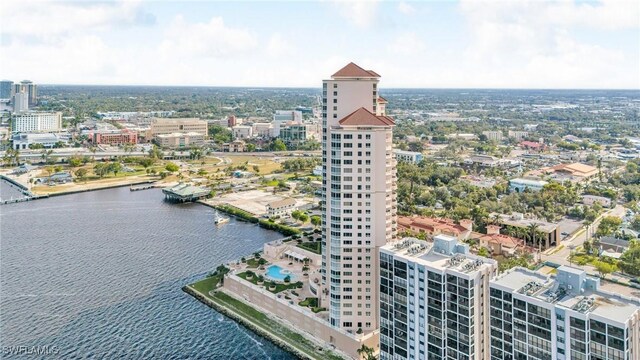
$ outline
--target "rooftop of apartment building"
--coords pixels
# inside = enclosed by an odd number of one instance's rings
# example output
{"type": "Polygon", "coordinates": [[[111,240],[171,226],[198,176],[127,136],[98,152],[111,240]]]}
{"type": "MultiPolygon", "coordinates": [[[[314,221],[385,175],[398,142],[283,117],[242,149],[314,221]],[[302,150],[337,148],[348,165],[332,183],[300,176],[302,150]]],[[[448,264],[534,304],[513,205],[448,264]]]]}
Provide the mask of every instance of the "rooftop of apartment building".
{"type": "Polygon", "coordinates": [[[456,238],[445,235],[436,235],[432,243],[414,238],[404,238],[381,247],[381,249],[392,253],[396,256],[443,271],[449,269],[464,273],[470,274],[485,266],[493,267],[497,265],[496,260],[480,257],[469,253],[469,248],[467,244],[459,243],[456,238]]]}
{"type": "Polygon", "coordinates": [[[640,298],[634,298],[603,290],[600,285],[600,279],[587,276],[583,270],[567,266],[560,266],[555,277],[551,277],[534,271],[519,267],[510,270],[493,279],[491,283],[534,299],[552,304],[581,313],[592,314],[621,323],[625,322],[636,312],[640,311],[640,298]]]}

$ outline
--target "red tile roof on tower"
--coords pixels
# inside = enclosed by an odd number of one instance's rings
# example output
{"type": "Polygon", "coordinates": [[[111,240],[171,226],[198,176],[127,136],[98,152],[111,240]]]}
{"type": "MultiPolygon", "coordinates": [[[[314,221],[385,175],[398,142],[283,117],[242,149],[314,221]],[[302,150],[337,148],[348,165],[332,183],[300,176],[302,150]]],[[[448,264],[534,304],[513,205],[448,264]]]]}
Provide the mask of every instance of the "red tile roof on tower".
{"type": "Polygon", "coordinates": [[[386,103],[384,104],[388,103],[388,101],[382,97],[380,95],[377,100],[379,104],[382,103],[386,103]]]}
{"type": "Polygon", "coordinates": [[[391,126],[395,124],[392,118],[387,116],[377,116],[368,110],[362,107],[348,115],[338,122],[342,125],[367,126],[391,126]]]}
{"type": "Polygon", "coordinates": [[[377,73],[371,70],[366,70],[352,62],[351,62],[345,66],[341,69],[332,75],[332,77],[364,77],[368,78],[373,77],[381,77],[377,73]]]}

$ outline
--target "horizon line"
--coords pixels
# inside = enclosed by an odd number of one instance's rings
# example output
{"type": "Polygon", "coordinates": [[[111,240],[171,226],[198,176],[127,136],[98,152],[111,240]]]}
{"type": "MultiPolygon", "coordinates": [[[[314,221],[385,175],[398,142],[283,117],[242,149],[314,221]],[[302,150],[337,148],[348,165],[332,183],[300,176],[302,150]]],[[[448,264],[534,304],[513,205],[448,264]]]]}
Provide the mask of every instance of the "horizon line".
{"type": "MultiPolygon", "coordinates": [[[[316,89],[322,90],[321,86],[316,87],[302,86],[266,86],[212,85],[168,85],[146,84],[82,84],[60,83],[34,83],[38,86],[88,86],[97,87],[101,86],[108,87],[163,87],[186,88],[223,88],[246,89],[316,89]]],[[[565,88],[537,87],[448,87],[381,87],[381,91],[388,90],[548,90],[561,90],[566,91],[570,90],[585,91],[640,91],[640,88],[573,88],[569,87],[565,88]]]]}

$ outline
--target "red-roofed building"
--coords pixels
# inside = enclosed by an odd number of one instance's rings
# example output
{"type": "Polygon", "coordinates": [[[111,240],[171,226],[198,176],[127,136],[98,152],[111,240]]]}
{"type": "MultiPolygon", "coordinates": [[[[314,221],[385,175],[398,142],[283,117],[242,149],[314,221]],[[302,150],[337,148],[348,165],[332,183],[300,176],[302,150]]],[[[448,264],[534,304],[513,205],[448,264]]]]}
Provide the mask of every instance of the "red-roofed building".
{"type": "Polygon", "coordinates": [[[480,246],[488,249],[492,255],[498,255],[509,256],[527,252],[535,255],[538,251],[536,249],[526,245],[524,241],[520,239],[500,233],[500,226],[494,225],[487,225],[487,234],[480,234],[474,233],[473,238],[477,238],[480,246]]]}
{"type": "Polygon", "coordinates": [[[381,76],[375,72],[371,70],[366,70],[352,62],[351,62],[345,66],[341,69],[332,75],[332,78],[340,78],[344,77],[351,78],[378,78],[381,76]]]}
{"type": "Polygon", "coordinates": [[[372,113],[366,109],[362,107],[348,115],[339,121],[339,125],[360,126],[393,126],[394,122],[392,118],[382,115],[376,115],[372,113]]]}
{"type": "Polygon", "coordinates": [[[378,298],[380,288],[374,271],[378,265],[376,256],[357,256],[356,252],[377,254],[380,247],[397,239],[396,204],[396,164],[392,145],[394,120],[386,115],[378,93],[379,74],[361,67],[353,63],[349,63],[323,82],[322,117],[323,182],[322,186],[323,216],[326,220],[323,225],[324,253],[322,289],[318,290],[320,306],[329,309],[329,323],[350,333],[362,332],[366,335],[379,328],[379,312],[374,309],[370,311],[342,311],[346,309],[367,309],[371,301],[378,298]],[[344,276],[346,268],[357,269],[371,269],[371,280],[358,285],[358,292],[367,295],[348,297],[339,295],[352,292],[352,285],[346,281],[344,276]]]}
{"type": "Polygon", "coordinates": [[[518,145],[524,149],[533,151],[542,152],[546,150],[547,146],[543,143],[536,142],[530,141],[523,141],[518,145]]]}
{"type": "Polygon", "coordinates": [[[471,234],[473,226],[473,221],[466,219],[460,220],[459,224],[455,223],[453,220],[445,218],[437,218],[417,216],[413,216],[409,217],[405,216],[398,216],[398,231],[405,231],[416,235],[421,234],[425,234],[429,236],[434,236],[442,234],[455,237],[459,240],[467,239],[471,234]]]}

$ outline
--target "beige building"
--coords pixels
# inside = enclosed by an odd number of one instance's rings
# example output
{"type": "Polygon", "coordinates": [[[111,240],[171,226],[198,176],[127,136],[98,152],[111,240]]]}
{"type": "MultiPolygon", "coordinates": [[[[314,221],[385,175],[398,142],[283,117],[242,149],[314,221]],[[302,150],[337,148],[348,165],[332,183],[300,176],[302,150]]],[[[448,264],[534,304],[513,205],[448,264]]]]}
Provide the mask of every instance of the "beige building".
{"type": "Polygon", "coordinates": [[[174,119],[162,118],[156,118],[151,121],[150,132],[151,137],[155,139],[156,135],[179,133],[199,133],[206,137],[208,132],[207,122],[196,118],[178,118],[174,119]]]}
{"type": "Polygon", "coordinates": [[[224,143],[222,146],[222,151],[225,152],[245,152],[246,150],[246,143],[243,141],[238,139],[228,143],[224,143]]]}
{"type": "Polygon", "coordinates": [[[492,141],[498,142],[502,141],[503,137],[503,135],[502,131],[485,131],[481,133],[485,136],[486,136],[487,140],[492,141]]]}
{"type": "Polygon", "coordinates": [[[285,217],[290,216],[292,211],[293,211],[297,208],[295,199],[290,198],[285,198],[285,199],[272,202],[267,204],[266,207],[267,213],[269,217],[278,216],[285,217]]]}
{"type": "Polygon", "coordinates": [[[12,115],[12,122],[11,126],[14,133],[21,132],[57,132],[62,130],[62,112],[48,112],[28,111],[17,113],[12,115]]]}
{"type": "Polygon", "coordinates": [[[237,125],[232,128],[233,136],[236,139],[245,139],[253,137],[253,130],[252,126],[237,125]]]}
{"type": "Polygon", "coordinates": [[[379,266],[378,249],[396,237],[396,166],[392,146],[392,129],[395,122],[383,112],[384,107],[379,107],[378,83],[381,76],[373,71],[363,69],[354,63],[350,63],[323,82],[323,177],[326,183],[322,188],[323,211],[322,217],[323,257],[321,306],[329,308],[329,321],[332,326],[352,333],[378,333],[379,310],[376,305],[379,297],[379,266]]]}
{"type": "Polygon", "coordinates": [[[192,132],[186,133],[179,133],[161,134],[156,136],[155,139],[157,143],[160,147],[167,148],[187,148],[197,146],[195,147],[204,146],[205,137],[202,133],[192,132]]]}

